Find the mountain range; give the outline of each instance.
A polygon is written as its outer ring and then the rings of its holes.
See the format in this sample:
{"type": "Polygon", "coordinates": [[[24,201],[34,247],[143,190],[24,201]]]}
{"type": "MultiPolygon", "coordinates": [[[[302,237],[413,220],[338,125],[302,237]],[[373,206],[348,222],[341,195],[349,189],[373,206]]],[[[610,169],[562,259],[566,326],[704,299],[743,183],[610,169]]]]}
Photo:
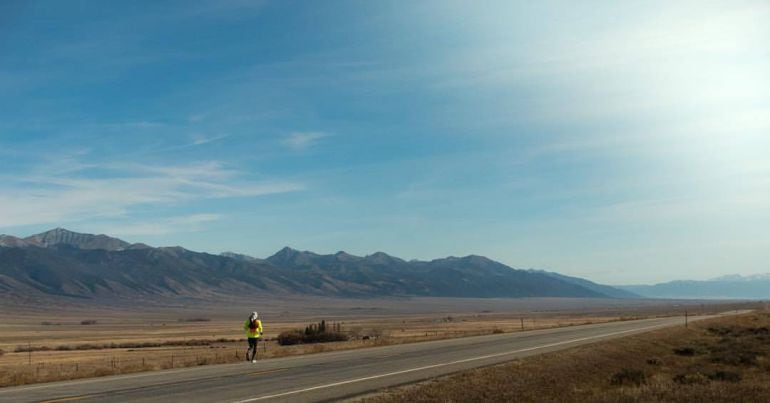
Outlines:
{"type": "Polygon", "coordinates": [[[639,285],[615,286],[617,288],[650,298],[675,298],[698,299],[770,299],[770,273],[748,276],[730,275],[702,281],[686,280],[681,280],[649,285],[639,285]]]}
{"type": "Polygon", "coordinates": [[[341,252],[325,255],[285,247],[266,259],[228,252],[217,255],[192,251],[179,247],[151,247],[142,243],[133,244],[105,235],[82,234],[59,228],[24,238],[0,234],[0,291],[4,294],[36,295],[88,299],[111,298],[182,297],[210,298],[257,293],[351,297],[410,296],[454,297],[558,297],[599,298],[635,298],[633,293],[554,273],[515,269],[482,256],[450,257],[428,261],[408,261],[379,252],[366,256],[356,256],[341,252]]]}

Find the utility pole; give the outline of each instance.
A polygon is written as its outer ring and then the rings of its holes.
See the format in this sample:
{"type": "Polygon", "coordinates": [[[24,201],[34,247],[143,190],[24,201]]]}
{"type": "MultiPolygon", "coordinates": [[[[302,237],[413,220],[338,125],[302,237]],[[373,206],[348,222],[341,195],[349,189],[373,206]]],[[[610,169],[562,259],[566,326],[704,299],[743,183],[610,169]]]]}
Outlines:
{"type": "Polygon", "coordinates": [[[685,310],[685,326],[687,329],[688,325],[688,312],[689,311],[685,310]]]}

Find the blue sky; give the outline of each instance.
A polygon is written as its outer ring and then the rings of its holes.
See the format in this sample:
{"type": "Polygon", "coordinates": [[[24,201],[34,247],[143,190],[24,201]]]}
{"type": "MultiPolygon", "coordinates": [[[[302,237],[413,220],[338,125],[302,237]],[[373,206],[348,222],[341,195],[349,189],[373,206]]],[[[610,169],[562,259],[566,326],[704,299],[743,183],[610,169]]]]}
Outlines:
{"type": "Polygon", "coordinates": [[[205,2],[5,1],[0,6],[0,232],[23,236],[56,227],[115,236],[152,245],[175,245],[215,253],[228,250],[264,257],[285,245],[325,253],[341,250],[363,255],[381,250],[410,260],[480,253],[518,268],[541,268],[615,284],[768,272],[770,238],[770,4],[763,1],[486,2],[428,1],[228,1],[205,2]]]}

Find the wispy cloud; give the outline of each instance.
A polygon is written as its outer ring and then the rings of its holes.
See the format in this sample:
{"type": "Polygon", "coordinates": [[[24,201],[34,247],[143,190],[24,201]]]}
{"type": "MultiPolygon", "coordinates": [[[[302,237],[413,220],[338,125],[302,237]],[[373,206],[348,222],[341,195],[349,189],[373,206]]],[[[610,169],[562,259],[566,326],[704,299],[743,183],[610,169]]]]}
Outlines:
{"type": "Polygon", "coordinates": [[[219,214],[195,214],[191,215],[172,217],[154,221],[142,221],[129,224],[112,227],[107,227],[96,232],[111,234],[115,236],[158,236],[177,233],[181,233],[198,232],[204,230],[204,224],[220,220],[224,216],[219,214]]]}
{"type": "Polygon", "coordinates": [[[218,161],[197,164],[164,166],[135,164],[124,166],[91,166],[89,170],[98,172],[101,176],[84,177],[56,172],[41,173],[22,177],[4,177],[4,185],[0,185],[0,227],[19,226],[37,224],[73,222],[100,217],[117,217],[129,214],[136,206],[157,204],[170,205],[206,199],[253,197],[297,191],[303,188],[302,184],[282,180],[266,181],[244,180],[240,172],[226,169],[218,161]]]}
{"type": "Polygon", "coordinates": [[[230,137],[228,134],[220,135],[215,135],[209,136],[202,134],[194,134],[193,137],[193,142],[189,145],[193,146],[197,146],[206,144],[210,143],[230,137]]]}
{"type": "Polygon", "coordinates": [[[329,136],[327,133],[321,132],[295,132],[288,135],[284,141],[285,145],[295,150],[301,150],[306,149],[316,144],[320,140],[329,136]]]}

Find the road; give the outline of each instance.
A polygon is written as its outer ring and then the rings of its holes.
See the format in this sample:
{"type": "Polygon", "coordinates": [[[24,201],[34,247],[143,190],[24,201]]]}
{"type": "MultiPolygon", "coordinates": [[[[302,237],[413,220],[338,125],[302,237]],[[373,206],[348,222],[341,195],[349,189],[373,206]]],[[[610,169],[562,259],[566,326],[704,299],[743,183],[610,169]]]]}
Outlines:
{"type": "Polygon", "coordinates": [[[130,401],[135,402],[167,402],[171,401],[198,402],[302,402],[332,400],[353,396],[392,386],[415,382],[459,371],[505,362],[514,359],[630,335],[670,326],[684,326],[684,317],[673,317],[608,323],[454,339],[334,352],[265,360],[254,364],[245,362],[241,363],[187,368],[6,388],[0,389],[0,402],[54,401],[58,400],[100,402],[130,401]]]}

